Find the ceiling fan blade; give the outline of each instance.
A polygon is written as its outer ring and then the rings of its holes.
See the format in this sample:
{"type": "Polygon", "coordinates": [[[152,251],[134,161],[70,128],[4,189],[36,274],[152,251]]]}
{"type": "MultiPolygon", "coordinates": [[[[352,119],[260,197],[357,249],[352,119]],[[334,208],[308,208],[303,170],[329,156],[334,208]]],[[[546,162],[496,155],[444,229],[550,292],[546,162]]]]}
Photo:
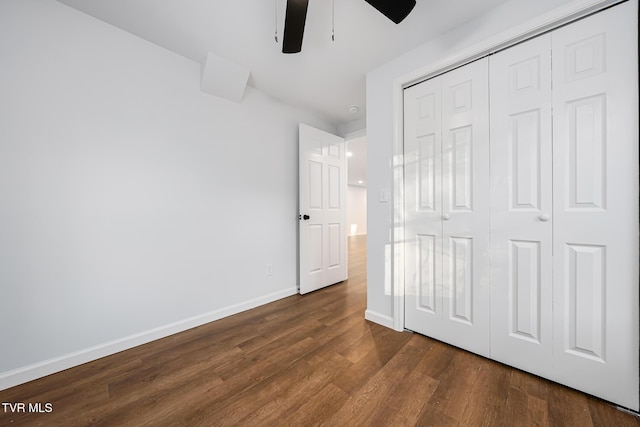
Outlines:
{"type": "Polygon", "coordinates": [[[416,4],[416,0],[364,0],[396,24],[398,24],[404,20],[412,10],[416,4]]]}
{"type": "Polygon", "coordinates": [[[283,44],[282,53],[297,53],[301,51],[304,30],[308,5],[308,0],[287,0],[287,6],[286,11],[283,44]]]}

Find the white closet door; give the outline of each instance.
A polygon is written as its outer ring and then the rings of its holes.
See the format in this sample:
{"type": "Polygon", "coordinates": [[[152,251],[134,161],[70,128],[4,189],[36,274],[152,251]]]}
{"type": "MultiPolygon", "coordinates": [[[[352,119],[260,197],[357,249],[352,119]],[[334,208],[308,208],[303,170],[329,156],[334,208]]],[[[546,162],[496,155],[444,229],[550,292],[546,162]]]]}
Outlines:
{"type": "Polygon", "coordinates": [[[491,194],[492,286],[491,354],[494,359],[547,378],[553,373],[552,362],[552,136],[551,98],[551,36],[547,34],[518,45],[492,56],[490,60],[491,134],[491,194]]]}
{"type": "Polygon", "coordinates": [[[441,78],[437,77],[404,90],[405,197],[405,327],[429,336],[443,339],[442,292],[442,232],[441,157],[441,78]]]}
{"type": "Polygon", "coordinates": [[[554,182],[554,371],[553,379],[562,383],[636,410],[639,405],[638,276],[638,217],[638,79],[637,56],[637,2],[628,2],[553,32],[554,182]]]}
{"type": "Polygon", "coordinates": [[[447,342],[485,356],[489,356],[490,348],[490,217],[489,128],[488,57],[442,75],[442,148],[443,274],[443,300],[444,332],[447,342]]]}
{"type": "Polygon", "coordinates": [[[405,234],[406,241],[405,264],[405,326],[410,329],[482,355],[489,356],[490,300],[489,227],[489,151],[488,128],[488,61],[486,58],[405,90],[405,234]]]}

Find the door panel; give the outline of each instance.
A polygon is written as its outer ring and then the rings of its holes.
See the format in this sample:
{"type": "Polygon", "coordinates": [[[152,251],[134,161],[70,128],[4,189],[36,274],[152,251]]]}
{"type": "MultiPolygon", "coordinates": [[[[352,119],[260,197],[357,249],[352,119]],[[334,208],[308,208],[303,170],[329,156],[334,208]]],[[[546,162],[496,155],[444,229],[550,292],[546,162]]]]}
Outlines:
{"type": "Polygon", "coordinates": [[[406,266],[405,324],[408,328],[480,354],[489,355],[489,264],[488,129],[486,123],[488,111],[487,84],[487,60],[483,59],[442,76],[427,81],[405,90],[405,190],[406,266]]]}
{"type": "Polygon", "coordinates": [[[577,356],[585,356],[599,362],[604,362],[605,314],[605,280],[606,258],[605,248],[601,246],[566,244],[565,249],[565,269],[568,273],[566,279],[567,299],[565,319],[566,325],[567,350],[577,356]]]}
{"type": "Polygon", "coordinates": [[[323,228],[322,224],[311,224],[307,227],[308,245],[307,268],[304,270],[310,275],[316,275],[321,274],[323,266],[322,246],[323,228]]]}
{"type": "Polygon", "coordinates": [[[436,186],[440,181],[440,177],[435,174],[439,172],[439,168],[435,168],[440,149],[436,149],[436,140],[440,141],[433,133],[427,135],[418,137],[418,166],[417,189],[419,195],[418,206],[418,211],[425,211],[436,212],[436,207],[435,198],[440,189],[436,190],[436,186]]]}
{"type": "Polygon", "coordinates": [[[509,314],[507,319],[509,335],[540,345],[540,322],[541,302],[539,296],[541,292],[541,263],[540,242],[521,241],[511,240],[509,244],[509,265],[511,274],[508,280],[508,294],[507,309],[509,314]]]}
{"type": "Polygon", "coordinates": [[[338,223],[332,223],[328,225],[329,232],[328,235],[329,239],[328,243],[329,253],[329,259],[328,268],[333,269],[340,268],[341,264],[341,225],[338,223]]]}
{"type": "Polygon", "coordinates": [[[637,2],[627,2],[553,32],[554,182],[554,330],[555,334],[554,377],[557,381],[636,410],[639,405],[638,380],[639,365],[638,314],[638,237],[639,233],[638,218],[638,85],[637,50],[637,2]]]}
{"type": "Polygon", "coordinates": [[[471,193],[473,180],[472,169],[473,156],[472,143],[472,135],[473,129],[469,126],[465,126],[450,131],[449,138],[444,140],[450,141],[450,146],[444,148],[450,151],[448,167],[449,175],[447,176],[451,181],[449,190],[452,194],[447,199],[449,203],[447,207],[449,212],[473,212],[471,193]]]}
{"type": "Polygon", "coordinates": [[[311,160],[306,160],[308,171],[308,189],[306,194],[307,198],[308,211],[317,211],[322,210],[323,179],[322,178],[322,162],[311,160]]]}
{"type": "Polygon", "coordinates": [[[435,290],[438,282],[436,271],[436,243],[437,239],[436,236],[422,235],[417,235],[418,253],[418,277],[417,281],[418,287],[418,308],[433,313],[437,312],[436,296],[441,294],[435,290]]]}
{"type": "Polygon", "coordinates": [[[450,238],[450,243],[451,253],[449,257],[451,261],[450,269],[452,273],[450,285],[450,296],[449,300],[450,304],[449,312],[450,319],[470,325],[473,325],[472,305],[473,301],[473,278],[474,266],[472,254],[473,254],[473,240],[470,238],[455,238],[450,238]]]}
{"type": "Polygon", "coordinates": [[[603,93],[593,96],[570,102],[566,104],[568,119],[568,139],[566,148],[568,149],[568,173],[565,192],[569,210],[586,209],[605,209],[605,197],[604,193],[606,176],[606,147],[604,131],[606,127],[605,118],[605,107],[606,97],[603,93]]]}
{"type": "Polygon", "coordinates": [[[491,354],[494,359],[536,374],[549,377],[552,373],[552,349],[553,345],[552,314],[552,131],[551,104],[551,35],[543,35],[492,56],[490,61],[491,133],[491,177],[492,301],[491,354]]]}
{"type": "Polygon", "coordinates": [[[347,279],[346,224],[346,208],[345,203],[346,181],[346,160],[343,139],[301,123],[299,129],[300,169],[299,173],[300,179],[299,187],[300,213],[299,229],[300,237],[300,293],[306,293],[347,279]]]}
{"type": "Polygon", "coordinates": [[[445,320],[444,331],[449,343],[485,356],[490,354],[490,199],[489,144],[488,59],[484,58],[448,73],[442,76],[442,149],[443,249],[443,304],[445,320]]]}
{"type": "Polygon", "coordinates": [[[342,198],[341,196],[343,183],[341,181],[341,167],[334,165],[328,165],[328,209],[333,210],[339,210],[342,208],[341,204],[342,198]]]}
{"type": "Polygon", "coordinates": [[[441,79],[437,78],[429,80],[405,90],[404,98],[405,124],[405,236],[406,242],[405,253],[405,327],[439,339],[444,339],[442,328],[443,319],[442,306],[442,244],[441,131],[441,79]]]}
{"type": "Polygon", "coordinates": [[[508,178],[510,184],[508,189],[509,205],[512,210],[540,210],[542,198],[542,190],[540,186],[542,178],[540,153],[542,149],[542,142],[540,138],[540,108],[531,111],[513,114],[508,118],[510,133],[508,140],[508,151],[513,155],[507,160],[510,174],[508,178]]]}

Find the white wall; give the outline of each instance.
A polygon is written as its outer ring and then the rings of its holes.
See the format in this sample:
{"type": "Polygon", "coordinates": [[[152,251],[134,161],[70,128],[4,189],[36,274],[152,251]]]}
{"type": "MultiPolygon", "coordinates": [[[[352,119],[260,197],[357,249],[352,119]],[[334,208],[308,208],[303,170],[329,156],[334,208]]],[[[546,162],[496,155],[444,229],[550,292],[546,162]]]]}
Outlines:
{"type": "Polygon", "coordinates": [[[349,236],[356,235],[367,235],[367,215],[366,211],[367,199],[367,191],[365,187],[349,185],[347,190],[348,200],[347,198],[348,208],[348,232],[349,236]]]}
{"type": "Polygon", "coordinates": [[[297,292],[297,127],[299,120],[335,133],[337,128],[311,115],[289,107],[249,87],[241,105],[199,92],[200,65],[51,0],[2,0],[0,10],[0,390],[8,386],[297,292]],[[265,277],[266,263],[273,264],[273,276],[265,277]]]}
{"type": "Polygon", "coordinates": [[[541,0],[533,2],[528,0],[510,0],[497,8],[432,41],[428,42],[367,74],[367,143],[368,153],[367,162],[368,180],[367,185],[370,195],[377,195],[368,199],[367,276],[367,319],[392,327],[395,307],[403,302],[401,293],[394,295],[394,277],[399,273],[393,270],[394,240],[401,241],[403,236],[394,234],[394,174],[393,167],[394,163],[401,165],[401,158],[394,159],[394,139],[397,128],[394,124],[394,81],[409,74],[414,74],[415,70],[432,68],[438,64],[450,62],[477,46],[491,44],[492,39],[501,39],[510,29],[549,14],[555,14],[554,8],[575,9],[586,4],[597,4],[600,0],[541,0]],[[388,201],[380,201],[378,195],[382,192],[388,195],[388,201]]]}

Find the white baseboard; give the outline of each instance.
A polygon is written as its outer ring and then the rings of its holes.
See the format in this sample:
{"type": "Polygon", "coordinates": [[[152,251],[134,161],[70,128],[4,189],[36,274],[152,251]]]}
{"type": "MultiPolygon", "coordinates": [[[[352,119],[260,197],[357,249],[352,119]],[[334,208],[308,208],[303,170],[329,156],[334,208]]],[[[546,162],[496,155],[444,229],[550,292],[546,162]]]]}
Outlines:
{"type": "Polygon", "coordinates": [[[238,304],[189,318],[147,331],[129,336],[58,357],[29,365],[5,372],[0,373],[0,391],[67,369],[147,343],[220,319],[296,294],[297,287],[288,289],[257,298],[238,304]]]}
{"type": "Polygon", "coordinates": [[[392,317],[375,312],[369,309],[365,310],[365,319],[370,321],[381,325],[394,330],[394,320],[392,317]]]}

